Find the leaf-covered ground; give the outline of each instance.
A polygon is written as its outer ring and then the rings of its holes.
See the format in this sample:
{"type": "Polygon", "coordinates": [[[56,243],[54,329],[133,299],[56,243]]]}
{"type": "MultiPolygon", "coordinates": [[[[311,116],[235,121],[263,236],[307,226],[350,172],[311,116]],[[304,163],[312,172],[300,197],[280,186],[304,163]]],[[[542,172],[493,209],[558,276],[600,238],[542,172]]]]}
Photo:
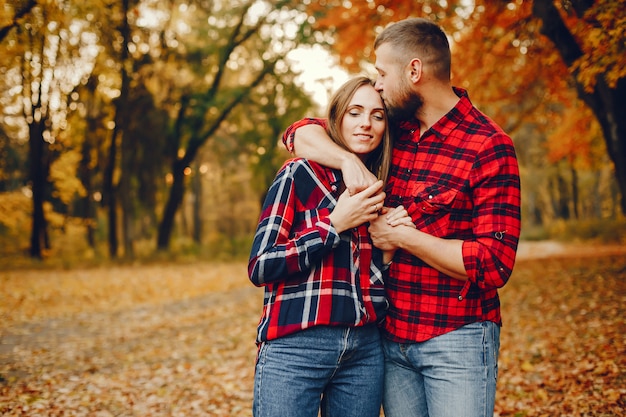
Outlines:
{"type": "Polygon", "coordinates": [[[523,261],[518,264],[512,279],[502,291],[504,326],[502,332],[502,343],[499,364],[497,410],[501,416],[626,416],[626,296],[626,254],[601,257],[570,257],[523,261]]]}
{"type": "MultiPolygon", "coordinates": [[[[67,271],[0,271],[0,416],[138,416],[251,416],[253,366],[255,354],[254,334],[263,292],[247,282],[245,264],[197,264],[185,265],[136,266],[67,271]]],[[[522,252],[511,282],[501,291],[504,318],[496,411],[497,416],[626,416],[626,250],[613,250],[589,256],[589,249],[565,256],[543,247],[534,255],[522,252]]]]}

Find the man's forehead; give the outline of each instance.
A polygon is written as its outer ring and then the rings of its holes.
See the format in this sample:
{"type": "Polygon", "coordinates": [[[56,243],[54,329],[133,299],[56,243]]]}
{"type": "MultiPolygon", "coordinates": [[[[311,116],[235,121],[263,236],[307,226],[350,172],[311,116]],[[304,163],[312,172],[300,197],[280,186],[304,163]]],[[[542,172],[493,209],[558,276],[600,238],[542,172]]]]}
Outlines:
{"type": "Polygon", "coordinates": [[[392,60],[392,51],[390,46],[387,42],[378,47],[375,51],[375,65],[377,69],[386,69],[391,64],[392,60]]]}

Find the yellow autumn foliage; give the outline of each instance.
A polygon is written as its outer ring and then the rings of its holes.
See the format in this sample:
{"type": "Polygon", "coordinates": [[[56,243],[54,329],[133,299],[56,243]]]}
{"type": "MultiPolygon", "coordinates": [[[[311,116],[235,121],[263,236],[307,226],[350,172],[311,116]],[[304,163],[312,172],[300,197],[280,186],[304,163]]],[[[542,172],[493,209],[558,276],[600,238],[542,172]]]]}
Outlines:
{"type": "Polygon", "coordinates": [[[4,192],[0,194],[0,225],[1,225],[12,231],[26,230],[30,226],[31,216],[31,200],[24,192],[17,190],[19,191],[4,192]]]}
{"type": "Polygon", "coordinates": [[[52,164],[50,170],[50,178],[54,185],[54,196],[59,198],[65,204],[69,204],[74,200],[76,195],[82,197],[86,197],[86,191],[77,176],[77,169],[81,156],[79,150],[73,149],[63,153],[52,164]]]}

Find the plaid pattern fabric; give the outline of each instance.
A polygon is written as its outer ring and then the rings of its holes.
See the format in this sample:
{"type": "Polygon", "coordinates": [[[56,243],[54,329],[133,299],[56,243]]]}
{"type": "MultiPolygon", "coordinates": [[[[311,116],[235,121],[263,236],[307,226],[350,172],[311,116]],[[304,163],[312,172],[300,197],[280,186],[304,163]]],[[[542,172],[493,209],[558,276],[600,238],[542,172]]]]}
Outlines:
{"type": "Polygon", "coordinates": [[[384,291],[382,252],[373,249],[366,224],[337,235],[328,217],[337,202],[338,195],[337,190],[341,180],[340,173],[303,159],[291,159],[284,164],[270,188],[263,206],[253,243],[248,268],[250,280],[257,286],[264,286],[264,306],[257,332],[257,343],[274,339],[314,326],[325,325],[357,326],[380,322],[388,305],[384,291]]]}
{"type": "MultiPolygon", "coordinates": [[[[387,338],[399,342],[415,342],[424,341],[473,322],[490,321],[501,324],[500,305],[497,289],[507,283],[513,268],[521,228],[519,170],[512,140],[495,123],[473,106],[465,90],[454,89],[461,99],[453,109],[420,137],[419,123],[415,121],[400,122],[394,132],[393,162],[387,189],[387,206],[395,207],[401,204],[407,209],[418,229],[437,237],[463,240],[463,260],[470,280],[465,282],[451,278],[431,267],[419,259],[403,251],[397,251],[386,282],[387,294],[390,304],[384,327],[387,338]]],[[[283,136],[283,142],[289,151],[293,151],[294,132],[300,126],[312,123],[324,125],[325,121],[320,119],[304,119],[290,126],[283,136]]]]}

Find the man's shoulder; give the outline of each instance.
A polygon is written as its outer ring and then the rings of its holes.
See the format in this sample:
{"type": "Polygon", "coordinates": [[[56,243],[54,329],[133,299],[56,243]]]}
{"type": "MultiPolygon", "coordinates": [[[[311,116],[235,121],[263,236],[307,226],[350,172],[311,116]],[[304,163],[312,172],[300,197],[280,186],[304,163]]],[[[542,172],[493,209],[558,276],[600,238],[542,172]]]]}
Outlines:
{"type": "Polygon", "coordinates": [[[506,143],[513,143],[510,137],[499,124],[477,107],[472,105],[470,110],[465,115],[459,126],[464,133],[465,139],[471,142],[476,142],[483,143],[487,142],[506,143]]]}

